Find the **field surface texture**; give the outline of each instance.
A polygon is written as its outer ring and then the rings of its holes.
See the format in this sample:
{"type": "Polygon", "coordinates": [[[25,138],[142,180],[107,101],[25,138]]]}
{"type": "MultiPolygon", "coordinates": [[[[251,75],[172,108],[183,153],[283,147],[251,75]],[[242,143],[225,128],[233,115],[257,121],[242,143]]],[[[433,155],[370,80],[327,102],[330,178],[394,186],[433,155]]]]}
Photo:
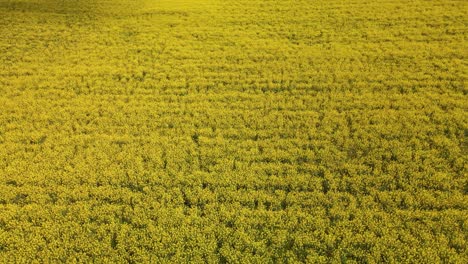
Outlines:
{"type": "Polygon", "coordinates": [[[306,0],[152,0],[0,0],[0,263],[294,263],[466,263],[468,236],[468,155],[467,44],[468,2],[461,0],[306,0]]]}

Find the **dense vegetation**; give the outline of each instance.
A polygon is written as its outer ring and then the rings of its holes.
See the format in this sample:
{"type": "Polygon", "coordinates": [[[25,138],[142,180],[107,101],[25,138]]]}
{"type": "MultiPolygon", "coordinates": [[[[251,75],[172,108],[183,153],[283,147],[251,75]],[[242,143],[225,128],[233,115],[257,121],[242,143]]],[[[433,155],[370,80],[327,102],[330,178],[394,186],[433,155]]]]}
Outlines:
{"type": "Polygon", "coordinates": [[[466,263],[468,224],[467,141],[468,128],[467,73],[467,1],[443,0],[350,0],[183,0],[0,0],[0,262],[52,262],[143,263],[149,262],[268,263],[466,263]]]}

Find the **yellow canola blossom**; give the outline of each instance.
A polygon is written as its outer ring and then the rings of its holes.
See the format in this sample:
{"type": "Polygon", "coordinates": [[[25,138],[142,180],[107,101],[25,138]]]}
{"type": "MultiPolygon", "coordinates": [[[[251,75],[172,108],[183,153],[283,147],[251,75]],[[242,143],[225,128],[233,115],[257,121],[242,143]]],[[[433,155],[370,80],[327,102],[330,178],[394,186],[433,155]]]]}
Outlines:
{"type": "Polygon", "coordinates": [[[313,0],[113,0],[0,0],[0,263],[466,263],[468,256],[467,141],[468,127],[466,18],[467,2],[458,0],[369,1],[313,0]]]}

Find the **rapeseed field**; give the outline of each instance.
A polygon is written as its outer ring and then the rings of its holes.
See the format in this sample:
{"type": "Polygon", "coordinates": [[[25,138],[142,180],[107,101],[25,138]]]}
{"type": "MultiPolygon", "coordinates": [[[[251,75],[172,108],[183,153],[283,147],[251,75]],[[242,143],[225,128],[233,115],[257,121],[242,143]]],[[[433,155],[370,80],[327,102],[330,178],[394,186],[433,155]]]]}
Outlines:
{"type": "Polygon", "coordinates": [[[0,0],[0,263],[467,263],[468,223],[468,154],[467,45],[468,1],[458,0],[115,0],[0,0]]]}

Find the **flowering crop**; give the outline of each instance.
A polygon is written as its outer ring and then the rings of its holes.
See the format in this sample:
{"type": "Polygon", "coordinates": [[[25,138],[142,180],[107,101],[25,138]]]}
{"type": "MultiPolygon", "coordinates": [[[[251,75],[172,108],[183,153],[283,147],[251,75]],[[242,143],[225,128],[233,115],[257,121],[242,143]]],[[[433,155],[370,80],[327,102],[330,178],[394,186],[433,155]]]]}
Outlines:
{"type": "Polygon", "coordinates": [[[467,184],[468,132],[466,16],[467,3],[454,0],[373,1],[307,0],[112,0],[0,0],[0,262],[175,263],[466,263],[467,255],[468,214],[467,184]]]}

